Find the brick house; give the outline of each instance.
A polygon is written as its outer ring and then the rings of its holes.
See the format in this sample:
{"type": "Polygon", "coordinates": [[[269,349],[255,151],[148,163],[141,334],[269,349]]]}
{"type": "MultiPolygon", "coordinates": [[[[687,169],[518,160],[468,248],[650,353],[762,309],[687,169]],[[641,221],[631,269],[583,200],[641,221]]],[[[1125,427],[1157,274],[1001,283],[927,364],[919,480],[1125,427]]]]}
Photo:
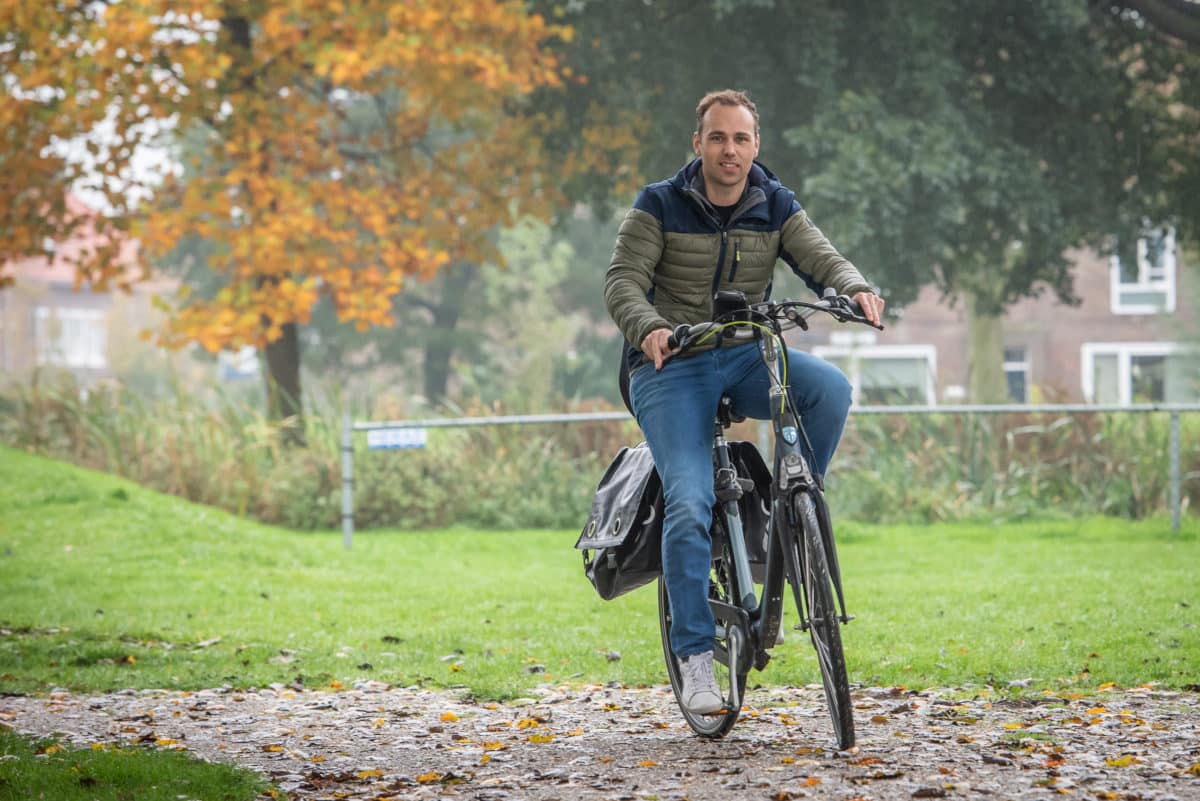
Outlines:
{"type": "MultiPolygon", "coordinates": [[[[1005,370],[1013,402],[1194,402],[1200,399],[1200,363],[1192,344],[1200,342],[1200,324],[1190,299],[1200,288],[1184,267],[1172,230],[1160,229],[1155,237],[1139,241],[1136,266],[1090,252],[1076,253],[1074,272],[1078,306],[1061,305],[1050,291],[1010,306],[1003,322],[1005,370]]],[[[813,353],[840,364],[855,384],[858,403],[946,404],[964,402],[967,388],[967,325],[963,305],[944,302],[936,290],[928,287],[884,333],[857,327],[813,329],[803,341],[826,337],[811,347],[813,353]]]]}
{"type": "MultiPolygon", "coordinates": [[[[58,244],[53,259],[42,257],[21,259],[6,265],[15,282],[0,292],[0,383],[25,381],[37,370],[64,370],[72,373],[83,388],[137,368],[154,347],[140,339],[140,332],[158,325],[162,315],[152,306],[152,296],[173,291],[176,282],[158,277],[137,284],[132,291],[93,292],[86,288],[74,290],[75,271],[68,258],[93,245],[96,235],[85,228],[72,239],[58,244]]],[[[139,254],[136,241],[124,242],[117,258],[127,264],[135,264],[139,254]]],[[[72,213],[88,213],[88,208],[72,196],[67,202],[72,213]]]]}

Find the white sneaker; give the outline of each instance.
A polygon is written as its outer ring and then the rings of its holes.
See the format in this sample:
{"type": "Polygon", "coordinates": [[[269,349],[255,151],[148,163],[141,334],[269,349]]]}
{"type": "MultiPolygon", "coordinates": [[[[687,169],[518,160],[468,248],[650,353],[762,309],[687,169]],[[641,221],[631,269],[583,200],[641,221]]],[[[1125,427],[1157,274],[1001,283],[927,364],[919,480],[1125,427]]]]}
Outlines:
{"type": "Polygon", "coordinates": [[[679,661],[682,677],[682,685],[681,698],[683,706],[691,713],[708,715],[717,713],[726,706],[715,679],[713,664],[713,651],[707,651],[679,661]]]}

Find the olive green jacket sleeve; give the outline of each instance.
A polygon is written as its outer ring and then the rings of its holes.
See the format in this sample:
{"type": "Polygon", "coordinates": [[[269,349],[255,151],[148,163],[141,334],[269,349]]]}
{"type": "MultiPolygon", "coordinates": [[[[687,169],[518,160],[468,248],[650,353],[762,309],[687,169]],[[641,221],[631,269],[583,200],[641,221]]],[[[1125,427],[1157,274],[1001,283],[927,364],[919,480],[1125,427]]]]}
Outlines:
{"type": "Polygon", "coordinates": [[[604,291],[607,310],[626,340],[637,348],[648,333],[658,328],[671,328],[671,324],[660,315],[647,298],[653,284],[655,270],[662,256],[664,245],[663,229],[660,221],[648,212],[633,207],[626,215],[620,226],[610,265],[606,273],[604,291]]]}
{"type": "Polygon", "coordinates": [[[871,291],[871,287],[853,264],[843,257],[810,219],[805,211],[799,209],[785,221],[781,230],[781,257],[799,274],[808,276],[821,285],[834,288],[839,294],[853,295],[861,291],[871,291]]]}

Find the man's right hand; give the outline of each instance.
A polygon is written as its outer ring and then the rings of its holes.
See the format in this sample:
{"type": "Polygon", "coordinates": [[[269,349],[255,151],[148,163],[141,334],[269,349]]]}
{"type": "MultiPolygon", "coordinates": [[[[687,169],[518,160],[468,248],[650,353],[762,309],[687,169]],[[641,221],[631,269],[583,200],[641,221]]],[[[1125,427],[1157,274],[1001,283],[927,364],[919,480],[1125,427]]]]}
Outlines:
{"type": "Polygon", "coordinates": [[[656,371],[662,369],[664,359],[671,354],[671,348],[667,345],[672,332],[667,328],[660,328],[652,331],[644,338],[641,344],[641,350],[648,358],[654,362],[656,371]]]}

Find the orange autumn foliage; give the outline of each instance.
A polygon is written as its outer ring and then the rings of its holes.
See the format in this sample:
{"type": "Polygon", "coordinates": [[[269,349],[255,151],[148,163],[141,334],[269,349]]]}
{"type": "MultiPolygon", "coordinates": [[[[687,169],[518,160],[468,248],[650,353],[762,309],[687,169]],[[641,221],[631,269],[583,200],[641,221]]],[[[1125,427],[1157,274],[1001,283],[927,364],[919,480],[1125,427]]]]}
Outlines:
{"type": "MultiPolygon", "coordinates": [[[[0,127],[12,133],[3,144],[4,181],[19,166],[18,192],[4,186],[0,218],[6,238],[0,257],[35,250],[62,225],[45,211],[83,171],[47,154],[47,143],[85,133],[106,117],[111,120],[113,145],[98,158],[100,174],[128,177],[132,147],[154,135],[146,120],[163,120],[188,141],[183,175],[167,177],[149,204],[127,209],[122,189],[105,188],[115,212],[104,223],[137,235],[149,260],[164,258],[187,236],[209,243],[208,264],[224,283],[214,297],[181,296],[163,341],[173,346],[196,340],[208,350],[274,341],[288,322],[307,322],[320,295],[330,298],[340,319],[361,328],[390,324],[393,299],[410,280],[430,277],[450,262],[495,260],[494,229],[527,214],[546,218],[564,203],[560,186],[570,171],[596,169],[611,153],[637,146],[628,120],[597,112],[588,131],[564,132],[561,119],[531,111],[530,96],[582,79],[561,67],[550,48],[571,38],[571,30],[528,13],[520,0],[274,0],[231,4],[217,0],[133,0],[62,14],[42,5],[0,0],[0,25],[18,45],[0,55],[16,104],[0,104],[0,127]],[[544,142],[563,135],[579,141],[567,162],[547,163],[544,142]]],[[[79,268],[84,281],[133,280],[102,260],[79,268]]]]}

